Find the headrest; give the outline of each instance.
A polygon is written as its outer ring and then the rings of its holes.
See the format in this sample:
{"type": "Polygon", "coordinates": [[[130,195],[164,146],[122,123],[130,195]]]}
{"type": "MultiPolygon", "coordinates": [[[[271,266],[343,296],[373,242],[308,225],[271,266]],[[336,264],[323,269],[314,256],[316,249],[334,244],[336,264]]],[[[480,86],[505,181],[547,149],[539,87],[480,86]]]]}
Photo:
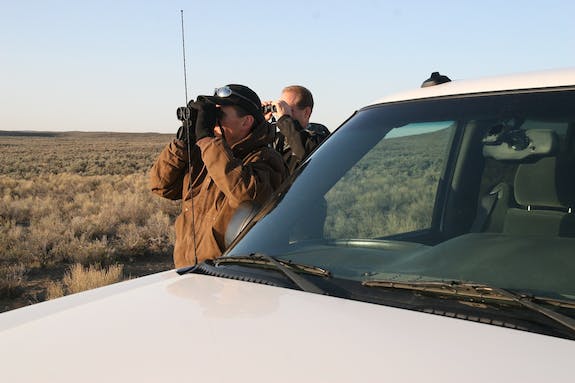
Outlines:
{"type": "Polygon", "coordinates": [[[517,203],[524,206],[550,207],[553,208],[569,208],[575,207],[575,178],[572,173],[573,169],[556,157],[544,157],[533,163],[523,163],[519,165],[515,176],[514,185],[514,192],[517,203]]]}

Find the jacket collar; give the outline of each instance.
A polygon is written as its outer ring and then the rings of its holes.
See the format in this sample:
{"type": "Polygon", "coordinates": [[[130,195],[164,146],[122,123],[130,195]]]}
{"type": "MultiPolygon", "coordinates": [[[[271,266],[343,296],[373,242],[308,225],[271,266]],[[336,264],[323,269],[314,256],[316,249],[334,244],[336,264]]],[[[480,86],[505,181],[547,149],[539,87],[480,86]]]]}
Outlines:
{"type": "Polygon", "coordinates": [[[274,126],[264,120],[263,122],[254,127],[250,133],[245,138],[231,146],[232,151],[237,155],[241,157],[251,152],[255,149],[264,146],[271,146],[275,135],[274,126]]]}

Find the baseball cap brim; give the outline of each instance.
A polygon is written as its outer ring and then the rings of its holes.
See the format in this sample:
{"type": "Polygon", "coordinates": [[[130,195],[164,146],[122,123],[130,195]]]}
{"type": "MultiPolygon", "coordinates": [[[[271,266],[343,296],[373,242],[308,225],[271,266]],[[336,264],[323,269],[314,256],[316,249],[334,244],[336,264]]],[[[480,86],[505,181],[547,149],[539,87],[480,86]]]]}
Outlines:
{"type": "Polygon", "coordinates": [[[249,102],[233,95],[228,97],[210,96],[201,96],[205,99],[215,104],[228,106],[229,105],[235,105],[239,106],[244,109],[249,113],[257,117],[263,116],[261,108],[256,108],[256,106],[249,102]]]}
{"type": "Polygon", "coordinates": [[[201,96],[205,99],[215,104],[220,105],[241,105],[238,99],[233,98],[235,97],[230,97],[224,98],[216,96],[201,96]]]}

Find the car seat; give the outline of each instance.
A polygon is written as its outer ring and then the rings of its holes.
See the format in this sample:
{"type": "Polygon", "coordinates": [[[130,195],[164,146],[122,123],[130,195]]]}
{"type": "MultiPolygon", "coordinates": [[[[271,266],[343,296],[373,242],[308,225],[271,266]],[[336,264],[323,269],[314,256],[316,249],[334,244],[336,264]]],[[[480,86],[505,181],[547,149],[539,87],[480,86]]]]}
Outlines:
{"type": "Polygon", "coordinates": [[[515,205],[513,198],[512,186],[505,182],[501,182],[491,189],[487,194],[483,196],[479,202],[474,222],[472,224],[470,231],[473,232],[495,232],[499,233],[503,232],[503,227],[505,218],[507,211],[510,207],[515,205]]]}
{"type": "Polygon", "coordinates": [[[507,234],[536,235],[541,235],[567,237],[575,237],[575,216],[572,211],[575,206],[575,178],[572,173],[573,168],[571,163],[558,157],[544,157],[532,163],[522,163],[518,166],[514,181],[513,194],[519,207],[508,208],[505,218],[503,232],[507,234]]]}

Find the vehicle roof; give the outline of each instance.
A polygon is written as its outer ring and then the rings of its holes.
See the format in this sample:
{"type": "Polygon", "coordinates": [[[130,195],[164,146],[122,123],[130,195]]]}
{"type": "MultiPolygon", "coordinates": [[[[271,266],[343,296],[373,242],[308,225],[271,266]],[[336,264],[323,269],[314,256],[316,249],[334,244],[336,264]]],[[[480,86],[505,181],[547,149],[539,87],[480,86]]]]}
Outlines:
{"type": "MultiPolygon", "coordinates": [[[[550,70],[489,77],[465,80],[460,80],[454,79],[450,82],[423,88],[419,88],[386,96],[372,103],[371,105],[392,102],[446,96],[513,90],[518,90],[542,88],[566,86],[575,85],[575,68],[566,68],[550,70]]],[[[449,77],[449,73],[441,73],[445,75],[449,77]]]]}

